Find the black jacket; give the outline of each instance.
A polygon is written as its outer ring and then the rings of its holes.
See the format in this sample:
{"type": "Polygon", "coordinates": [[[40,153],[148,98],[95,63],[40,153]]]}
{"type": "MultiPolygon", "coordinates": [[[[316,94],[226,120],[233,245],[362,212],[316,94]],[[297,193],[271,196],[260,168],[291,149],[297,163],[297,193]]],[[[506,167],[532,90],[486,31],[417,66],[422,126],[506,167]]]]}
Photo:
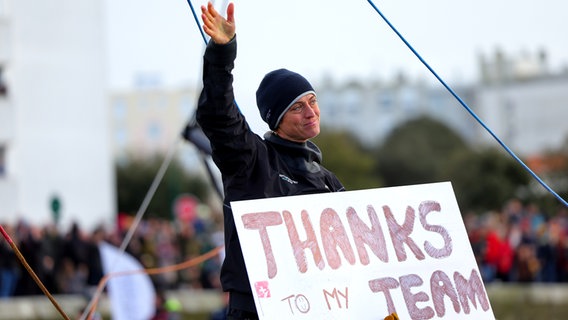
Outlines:
{"type": "Polygon", "coordinates": [[[269,132],[262,138],[251,131],[246,121],[234,101],[232,71],[237,50],[236,37],[225,45],[218,45],[210,41],[204,54],[203,87],[199,100],[197,112],[197,121],[211,142],[213,159],[221,173],[224,187],[224,226],[226,255],[221,272],[221,282],[224,290],[241,294],[251,300],[241,309],[255,311],[249,282],[230,205],[231,201],[327,192],[342,191],[344,188],[336,176],[321,165],[321,152],[313,142],[298,143],[285,140],[269,132]]]}

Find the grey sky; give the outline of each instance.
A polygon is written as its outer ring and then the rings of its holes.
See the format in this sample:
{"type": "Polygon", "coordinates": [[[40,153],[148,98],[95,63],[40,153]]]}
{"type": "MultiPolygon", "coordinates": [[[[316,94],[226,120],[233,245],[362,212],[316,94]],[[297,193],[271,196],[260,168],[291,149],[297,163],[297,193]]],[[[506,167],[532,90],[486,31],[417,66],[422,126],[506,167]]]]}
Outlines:
{"type": "MultiPolygon", "coordinates": [[[[316,84],[326,73],[339,81],[348,78],[378,78],[387,80],[401,70],[411,77],[425,79],[435,85],[437,81],[390,29],[366,0],[255,0],[235,0],[238,44],[239,48],[235,71],[235,91],[242,110],[254,109],[254,92],[264,73],[277,68],[285,67],[301,73],[316,84]]],[[[477,76],[477,58],[479,54],[491,55],[498,46],[507,54],[517,56],[524,52],[535,54],[542,48],[548,52],[550,70],[554,70],[568,65],[568,43],[563,35],[568,29],[568,3],[555,0],[530,1],[526,0],[377,0],[373,1],[381,11],[442,78],[450,84],[475,80],[477,76]]],[[[197,85],[203,49],[203,41],[186,0],[106,0],[109,71],[109,85],[115,89],[132,87],[136,75],[141,73],[158,75],[162,84],[169,86],[197,85]]],[[[191,1],[199,14],[199,7],[207,1],[191,1]]],[[[216,1],[216,6],[224,12],[226,8],[219,8],[225,1],[216,1]]],[[[250,117],[257,117],[254,110],[250,117]]]]}

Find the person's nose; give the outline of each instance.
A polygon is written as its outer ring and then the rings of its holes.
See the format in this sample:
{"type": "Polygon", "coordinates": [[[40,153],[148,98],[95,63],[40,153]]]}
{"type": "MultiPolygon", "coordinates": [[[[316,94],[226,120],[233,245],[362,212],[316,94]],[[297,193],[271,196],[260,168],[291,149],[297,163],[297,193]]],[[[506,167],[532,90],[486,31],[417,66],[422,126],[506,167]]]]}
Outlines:
{"type": "Polygon", "coordinates": [[[313,107],[308,104],[307,104],[304,109],[305,110],[304,115],[305,117],[310,118],[315,116],[315,112],[313,108],[313,107]]]}

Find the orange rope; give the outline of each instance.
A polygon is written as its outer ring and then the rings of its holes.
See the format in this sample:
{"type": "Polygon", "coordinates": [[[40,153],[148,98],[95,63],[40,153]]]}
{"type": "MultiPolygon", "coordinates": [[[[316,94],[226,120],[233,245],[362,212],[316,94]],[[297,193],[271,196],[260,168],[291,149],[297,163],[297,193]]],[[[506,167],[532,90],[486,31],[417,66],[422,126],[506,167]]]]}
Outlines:
{"type": "Polygon", "coordinates": [[[33,279],[40,288],[45,295],[46,295],[53,305],[65,320],[70,320],[70,319],[55,299],[50,293],[37,276],[33,270],[29,265],[15,244],[7,233],[0,224],[0,231],[6,240],[10,245],[20,261],[33,279]]]}
{"type": "MultiPolygon", "coordinates": [[[[97,306],[99,298],[107,282],[113,277],[130,275],[143,273],[150,275],[163,273],[180,270],[194,266],[212,258],[218,254],[222,250],[224,246],[219,246],[204,254],[186,261],[179,264],[158,268],[154,268],[135,270],[110,273],[104,276],[99,283],[93,299],[94,303],[90,309],[87,319],[91,319],[94,312],[97,306]]],[[[71,320],[48,290],[47,289],[29,265],[11,238],[0,224],[0,232],[11,247],[20,261],[33,279],[65,320],[71,320]]]]}
{"type": "Polygon", "coordinates": [[[110,273],[105,275],[100,281],[96,291],[93,298],[93,304],[91,307],[87,316],[87,319],[91,319],[91,318],[97,307],[99,299],[107,283],[111,278],[119,276],[124,276],[143,273],[150,275],[163,273],[180,270],[194,266],[212,258],[218,254],[222,250],[224,246],[219,246],[204,254],[186,261],[179,264],[156,268],[143,269],[110,273]]]}

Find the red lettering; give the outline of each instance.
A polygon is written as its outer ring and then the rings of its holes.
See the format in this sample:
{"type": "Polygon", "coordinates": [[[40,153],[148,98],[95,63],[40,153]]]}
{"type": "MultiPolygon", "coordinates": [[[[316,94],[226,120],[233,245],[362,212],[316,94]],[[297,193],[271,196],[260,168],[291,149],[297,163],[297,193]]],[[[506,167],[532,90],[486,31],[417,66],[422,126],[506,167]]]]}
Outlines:
{"type": "MultiPolygon", "coordinates": [[[[304,232],[299,231],[293,216],[291,212],[284,210],[281,214],[275,211],[248,213],[241,217],[245,229],[258,231],[264,251],[269,279],[276,277],[278,270],[267,227],[278,226],[285,223],[292,251],[298,269],[301,273],[305,273],[309,270],[306,254],[307,250],[311,251],[314,264],[321,270],[325,269],[326,263],[334,270],[341,268],[344,258],[351,266],[356,263],[355,253],[347,231],[337,212],[331,208],[326,208],[321,212],[319,224],[321,240],[320,245],[308,212],[301,210],[301,227],[304,232]]],[[[424,241],[424,248],[419,248],[412,236],[417,212],[411,207],[407,205],[403,223],[399,224],[389,206],[382,207],[395,253],[399,262],[407,261],[407,247],[417,260],[425,260],[424,250],[431,258],[440,259],[451,255],[453,248],[452,239],[447,229],[442,226],[428,223],[428,216],[433,212],[441,212],[440,202],[432,201],[423,201],[418,208],[420,224],[426,230],[440,235],[444,242],[443,246],[436,247],[429,241],[424,241]]],[[[369,265],[371,261],[368,250],[372,252],[381,262],[389,263],[389,258],[387,248],[387,241],[381,223],[373,206],[367,205],[368,220],[363,220],[353,207],[347,207],[346,217],[351,235],[360,261],[362,265],[369,265]]],[[[459,298],[463,305],[463,299],[474,299],[470,295],[479,293],[475,282],[469,283],[473,291],[464,292],[459,298]]],[[[447,295],[451,298],[449,291],[445,287],[441,287],[442,296],[447,295]]]]}
{"type": "Polygon", "coordinates": [[[415,294],[411,293],[411,288],[423,285],[423,281],[418,275],[410,274],[400,277],[400,284],[402,293],[408,310],[410,315],[411,319],[430,319],[434,316],[434,312],[431,307],[418,308],[416,304],[419,302],[425,302],[429,301],[429,297],[425,292],[421,291],[415,294]]]}
{"type": "Polygon", "coordinates": [[[445,308],[444,297],[448,296],[453,305],[455,313],[459,313],[461,309],[458,296],[456,291],[450,279],[443,271],[437,270],[432,275],[430,279],[430,284],[433,304],[437,314],[438,318],[443,318],[445,314],[445,308]]]}
{"type": "Polygon", "coordinates": [[[413,230],[415,216],[415,212],[413,208],[409,206],[407,208],[403,225],[399,225],[396,220],[389,207],[387,206],[383,206],[383,210],[386,218],[389,231],[397,257],[399,261],[405,261],[407,257],[404,248],[405,242],[418,260],[425,260],[425,255],[418,247],[414,241],[410,236],[413,230]]]}
{"type": "Polygon", "coordinates": [[[363,222],[352,207],[349,207],[347,211],[347,217],[360,260],[363,265],[367,265],[370,263],[368,254],[365,245],[369,246],[373,253],[383,262],[388,262],[388,255],[385,238],[379,221],[376,213],[373,207],[369,205],[367,209],[368,214],[371,224],[370,228],[363,222]]]}
{"type": "Polygon", "coordinates": [[[471,301],[474,307],[477,309],[476,297],[478,298],[481,306],[482,310],[487,311],[490,307],[489,301],[486,295],[481,278],[476,270],[473,268],[468,281],[464,276],[457,272],[454,273],[454,280],[458,293],[459,298],[463,309],[466,314],[470,314],[470,307],[468,301],[471,301]]]}
{"type": "Polygon", "coordinates": [[[420,221],[425,230],[434,232],[439,233],[442,237],[444,241],[444,246],[439,249],[435,248],[429,241],[425,241],[424,245],[426,253],[433,258],[439,259],[447,257],[451,255],[453,247],[451,238],[448,231],[443,227],[439,225],[432,225],[427,223],[426,218],[429,213],[433,211],[439,212],[441,211],[441,207],[439,203],[435,201],[424,201],[419,205],[420,221]]]}
{"type": "Polygon", "coordinates": [[[327,304],[328,310],[331,310],[331,306],[328,297],[333,298],[336,300],[338,308],[341,309],[342,307],[340,296],[345,300],[345,308],[348,309],[349,307],[348,287],[345,288],[345,293],[343,293],[339,290],[336,289],[338,288],[334,288],[332,292],[330,294],[327,290],[323,289],[324,298],[325,298],[327,304]]]}
{"type": "Polygon", "coordinates": [[[428,302],[430,298],[426,292],[422,291],[414,293],[410,290],[415,287],[419,287],[423,285],[423,280],[419,275],[413,274],[403,275],[397,280],[389,277],[374,279],[369,281],[369,287],[372,292],[384,292],[389,313],[397,312],[393,300],[392,295],[390,290],[400,287],[405,303],[407,309],[411,319],[430,319],[437,315],[440,319],[446,316],[445,300],[446,295],[452,303],[455,313],[458,314],[463,310],[465,314],[470,314],[469,300],[477,308],[476,298],[479,300],[482,310],[486,311],[490,309],[489,301],[485,292],[482,281],[477,271],[473,269],[469,280],[464,277],[458,272],[454,272],[454,285],[447,274],[440,270],[434,271],[430,278],[430,290],[435,312],[432,307],[426,306],[420,309],[416,304],[428,302]]]}
{"type": "Polygon", "coordinates": [[[281,301],[285,301],[285,299],[288,303],[288,305],[292,314],[294,313],[293,310],[291,303],[291,299],[295,297],[295,295],[291,295],[282,299],[281,300],[281,301]]]}
{"type": "Polygon", "coordinates": [[[341,265],[341,259],[336,248],[339,246],[348,262],[352,265],[355,263],[355,256],[345,229],[337,213],[333,209],[327,208],[322,213],[320,217],[320,230],[322,239],[322,243],[327,259],[329,265],[334,269],[338,269],[341,265]]]}
{"type": "Polygon", "coordinates": [[[305,253],[305,249],[310,249],[317,267],[321,270],[325,267],[325,262],[323,259],[311,221],[307,212],[304,209],[301,213],[302,222],[305,230],[307,239],[305,241],[301,241],[299,236],[291,214],[288,210],[283,212],[284,221],[288,230],[288,234],[298,269],[301,273],[305,273],[308,268],[305,253]]]}
{"type": "Polygon", "coordinates": [[[389,314],[397,312],[394,303],[392,296],[390,292],[391,289],[395,289],[399,287],[398,281],[393,278],[388,277],[384,278],[374,279],[369,281],[369,286],[372,292],[376,293],[377,292],[383,292],[385,296],[386,301],[389,314]]]}
{"type": "Polygon", "coordinates": [[[274,226],[282,224],[282,218],[279,212],[273,211],[263,212],[244,214],[242,217],[243,224],[246,229],[259,230],[260,237],[262,242],[266,260],[268,276],[271,279],[275,277],[277,273],[277,267],[267,230],[267,226],[274,226]]]}

